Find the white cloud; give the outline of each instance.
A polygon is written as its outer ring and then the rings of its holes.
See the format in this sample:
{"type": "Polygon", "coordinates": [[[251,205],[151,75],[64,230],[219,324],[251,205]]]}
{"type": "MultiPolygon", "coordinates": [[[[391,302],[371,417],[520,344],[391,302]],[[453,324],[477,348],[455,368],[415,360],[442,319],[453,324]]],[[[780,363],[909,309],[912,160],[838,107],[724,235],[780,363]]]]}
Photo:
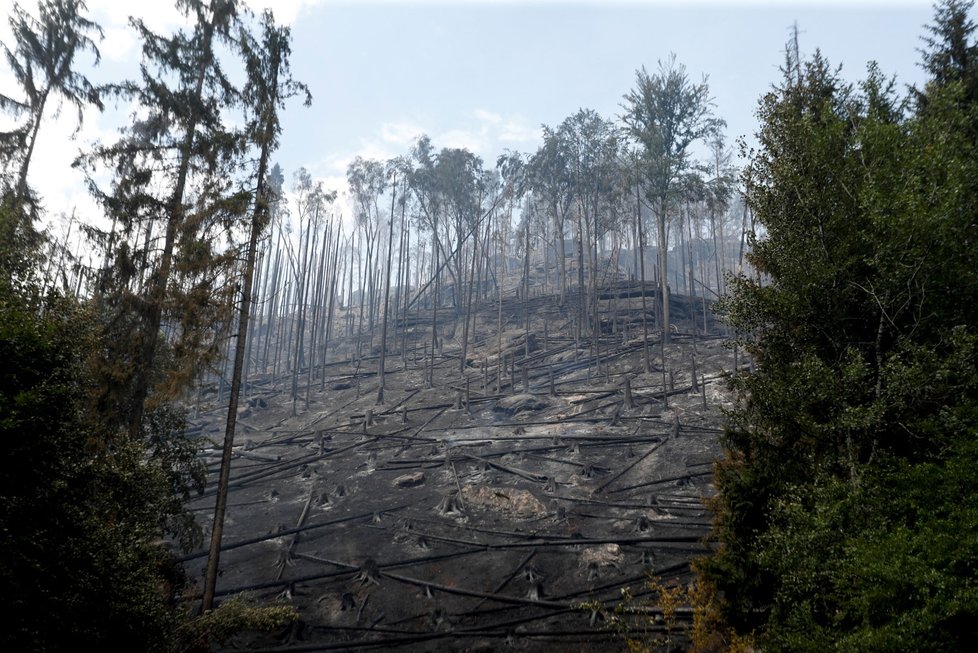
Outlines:
{"type": "Polygon", "coordinates": [[[504,119],[500,115],[490,111],[481,108],[477,108],[473,112],[476,118],[484,123],[495,124],[501,123],[504,119]]]}
{"type": "Polygon", "coordinates": [[[114,130],[108,131],[101,128],[98,111],[92,109],[86,110],[81,129],[76,132],[77,114],[72,106],[67,106],[55,120],[53,112],[41,126],[30,166],[29,181],[38,193],[50,219],[54,219],[58,214],[75,212],[81,221],[90,224],[100,224],[103,212],[87,191],[84,172],[71,166],[81,149],[96,140],[114,139],[114,130]]]}
{"type": "Polygon", "coordinates": [[[279,24],[289,25],[294,24],[300,13],[304,8],[314,6],[322,3],[326,0],[245,0],[247,5],[257,14],[267,8],[272,9],[276,20],[279,24]]]}
{"type": "Polygon", "coordinates": [[[539,129],[528,124],[522,117],[503,115],[478,107],[471,114],[475,120],[463,126],[447,130],[432,138],[435,147],[465,148],[480,156],[491,165],[489,157],[493,158],[506,149],[531,149],[536,147],[539,141],[539,129]]]}
{"type": "Polygon", "coordinates": [[[383,162],[395,157],[402,153],[402,148],[394,147],[388,142],[384,141],[382,138],[363,140],[360,148],[356,151],[355,156],[359,156],[365,159],[383,162]]]}
{"type": "Polygon", "coordinates": [[[403,146],[409,146],[415,142],[425,131],[422,127],[415,123],[410,121],[399,121],[401,122],[385,123],[381,126],[380,133],[380,138],[383,142],[403,146]]]}
{"type": "Polygon", "coordinates": [[[433,137],[433,144],[437,149],[446,148],[453,148],[466,149],[479,156],[485,155],[488,143],[485,135],[484,130],[460,128],[446,130],[433,137]]]}
{"type": "Polygon", "coordinates": [[[484,108],[476,108],[454,126],[447,129],[435,131],[430,126],[408,119],[384,122],[373,134],[360,139],[357,148],[343,153],[334,152],[308,167],[315,176],[318,171],[323,179],[329,177],[338,181],[336,188],[345,188],[346,169],[355,157],[383,162],[399,156],[407,156],[420,135],[429,134],[435,151],[445,148],[464,148],[483,158],[484,164],[491,167],[497,156],[507,149],[531,150],[537,148],[540,138],[539,128],[529,124],[521,116],[500,114],[484,108]]]}
{"type": "Polygon", "coordinates": [[[132,59],[138,55],[138,42],[135,32],[130,25],[113,25],[104,27],[104,40],[98,45],[102,58],[107,61],[124,62],[132,59]]]}
{"type": "Polygon", "coordinates": [[[520,145],[526,148],[537,146],[541,139],[541,129],[537,126],[532,126],[527,123],[521,118],[513,118],[504,122],[500,129],[498,138],[502,142],[520,145]]]}

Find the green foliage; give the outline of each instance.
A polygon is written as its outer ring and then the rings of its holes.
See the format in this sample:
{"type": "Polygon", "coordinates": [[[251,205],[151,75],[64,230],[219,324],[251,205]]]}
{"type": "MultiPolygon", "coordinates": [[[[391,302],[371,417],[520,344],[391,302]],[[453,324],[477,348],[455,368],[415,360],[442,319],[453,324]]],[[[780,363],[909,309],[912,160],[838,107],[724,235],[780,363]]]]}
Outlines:
{"type": "MultiPolygon", "coordinates": [[[[186,438],[184,418],[170,410],[156,410],[147,421],[144,440],[105,435],[90,396],[95,387],[90,365],[91,357],[101,349],[99,330],[91,307],[54,294],[42,296],[33,282],[37,255],[28,249],[15,253],[17,265],[0,273],[0,466],[0,588],[0,609],[10,625],[0,637],[4,650],[75,650],[88,647],[163,651],[179,617],[175,601],[185,586],[185,578],[162,541],[168,533],[186,546],[195,543],[196,527],[181,500],[202,486],[204,469],[196,458],[196,444],[186,438]]],[[[0,209],[0,219],[15,210],[8,204],[0,209]]]]}
{"type": "MultiPolygon", "coordinates": [[[[659,72],[651,76],[644,68],[636,72],[636,88],[625,96],[623,120],[629,135],[640,147],[638,153],[637,180],[656,217],[657,247],[662,251],[668,251],[667,221],[676,211],[683,197],[695,196],[702,183],[696,173],[703,168],[691,160],[693,144],[699,141],[708,143],[718,137],[725,123],[712,115],[713,104],[706,78],[697,84],[690,80],[684,65],[678,64],[674,53],[667,62],[659,62],[659,72]]],[[[670,339],[670,304],[668,292],[663,291],[661,305],[662,340],[667,344],[670,339]]],[[[668,256],[657,256],[659,282],[666,285],[668,278],[668,256]]],[[[643,228],[639,226],[639,241],[643,241],[643,228]]]]}
{"type": "Polygon", "coordinates": [[[699,577],[685,585],[676,578],[667,579],[649,575],[637,593],[629,587],[620,588],[621,598],[611,609],[599,600],[581,603],[576,609],[590,613],[593,628],[600,621],[623,638],[630,653],[650,653],[654,651],[673,651],[682,648],[693,653],[723,650],[729,653],[747,653],[754,650],[751,637],[736,634],[723,624],[720,618],[718,598],[714,587],[699,577]]]}
{"type": "Polygon", "coordinates": [[[80,109],[89,102],[100,106],[98,91],[70,70],[75,50],[96,49],[87,35],[101,30],[78,14],[85,4],[76,0],[44,0],[37,23],[16,7],[12,21],[18,48],[6,56],[27,95],[25,101],[0,95],[0,109],[27,115],[27,123],[0,137],[0,161],[6,174],[0,207],[0,544],[0,610],[9,625],[0,636],[0,648],[13,651],[104,650],[166,651],[207,649],[241,629],[276,629],[296,617],[291,607],[261,607],[233,600],[197,618],[187,600],[189,584],[171,549],[198,547],[202,533],[185,505],[192,492],[203,490],[206,469],[198,457],[198,443],[187,436],[186,417],[166,401],[182,392],[201,368],[219,355],[217,340],[233,306],[239,221],[256,196],[235,174],[247,147],[275,145],[279,129],[275,109],[283,99],[306,90],[287,76],[288,34],[265,15],[263,36],[275,42],[274,53],[254,42],[237,19],[237,2],[223,0],[178,2],[179,8],[197,19],[194,35],[157,36],[135,21],[144,42],[144,79],[107,89],[149,107],[117,147],[102,148],[83,163],[109,162],[118,176],[110,192],[99,195],[114,223],[103,239],[108,266],[100,273],[94,298],[72,299],[38,290],[42,235],[32,228],[41,211],[26,188],[27,168],[48,95],[59,95],[80,109]],[[240,106],[240,98],[212,55],[214,39],[236,46],[240,38],[249,72],[281,81],[271,92],[260,83],[249,86],[255,101],[248,108],[250,136],[222,127],[223,111],[240,106]],[[149,235],[164,216],[167,254],[160,257],[149,235]],[[143,404],[151,384],[152,400],[143,404]]]}
{"type": "Polygon", "coordinates": [[[5,650],[73,650],[110,645],[133,650],[151,650],[164,642],[172,617],[170,603],[174,589],[182,585],[181,575],[161,544],[156,500],[163,490],[148,473],[141,444],[121,442],[110,448],[101,447],[86,414],[86,356],[93,342],[92,319],[81,306],[57,297],[44,299],[16,294],[5,283],[0,290],[0,358],[5,361],[0,381],[0,436],[3,470],[0,474],[0,547],[5,552],[0,565],[0,608],[10,625],[2,635],[5,650]]]}
{"type": "MultiPolygon", "coordinates": [[[[223,46],[238,52],[243,37],[245,11],[236,0],[184,0],[177,7],[187,18],[187,27],[172,34],[156,34],[137,18],[131,21],[142,43],[140,78],[102,87],[102,94],[135,105],[137,117],[114,144],[99,146],[76,162],[88,172],[90,188],[112,224],[110,231],[87,230],[105,257],[106,267],[100,274],[98,292],[106,330],[114,335],[104,341],[103,387],[111,389],[99,398],[105,417],[128,425],[130,436],[137,437],[146,411],[181,397],[194,380],[220,358],[236,295],[244,218],[253,198],[252,187],[239,183],[251,137],[230,125],[233,115],[244,107],[240,88],[231,83],[218,54],[223,46]],[[162,327],[168,332],[166,361],[159,360],[162,327]],[[99,187],[99,172],[109,172],[113,181],[108,187],[99,187]]],[[[247,67],[253,67],[253,52],[245,55],[247,67]]]]}
{"type": "Polygon", "coordinates": [[[687,604],[696,588],[683,586],[675,579],[668,581],[649,575],[636,595],[629,586],[620,589],[621,599],[610,609],[600,601],[585,602],[578,606],[578,610],[590,612],[593,626],[600,619],[612,630],[622,637],[630,653],[649,653],[660,650],[674,650],[688,640],[691,628],[687,604]]]}
{"type": "Polygon", "coordinates": [[[623,117],[628,133],[642,148],[641,174],[649,201],[661,204],[656,210],[666,211],[665,204],[673,202],[682,177],[692,167],[691,146],[697,141],[708,140],[719,132],[724,123],[712,115],[712,101],[706,79],[697,84],[691,80],[684,65],[677,62],[675,53],[666,62],[660,61],[658,72],[650,75],[644,67],[636,72],[636,88],[625,95],[625,113],[623,117]]]}
{"type": "MultiPolygon", "coordinates": [[[[717,531],[722,546],[701,568],[724,597],[725,619],[742,634],[756,630],[764,650],[811,651],[875,651],[960,650],[975,637],[977,537],[978,461],[978,262],[974,245],[978,231],[978,163],[976,105],[968,99],[967,76],[943,77],[928,85],[926,99],[912,114],[873,65],[861,86],[846,85],[819,53],[801,66],[788,58],[784,83],[761,100],[761,149],[744,174],[748,200],[767,235],[753,246],[752,261],[763,277],[731,279],[735,291],[723,307],[756,362],[756,372],[731,379],[740,399],[725,439],[730,456],[718,469],[717,531]]],[[[938,16],[960,8],[968,3],[943,3],[938,16]]]]}
{"type": "Polygon", "coordinates": [[[147,485],[155,490],[155,500],[152,494],[146,498],[157,517],[161,532],[174,537],[182,549],[189,550],[201,543],[202,533],[192,514],[183,508],[194,492],[201,493],[206,486],[206,465],[198,458],[199,444],[186,435],[187,421],[184,413],[169,406],[162,406],[147,414],[143,427],[144,432],[143,445],[146,451],[141,471],[148,479],[147,485]]]}
{"type": "MultiPolygon", "coordinates": [[[[926,47],[922,52],[924,69],[931,75],[932,84],[940,87],[952,83],[959,83],[965,88],[969,102],[978,101],[978,47],[970,40],[975,30],[975,25],[969,16],[973,8],[973,0],[941,0],[935,4],[935,16],[933,25],[927,26],[928,34],[923,37],[926,47]]],[[[925,108],[927,104],[927,93],[917,95],[925,108]]]]}
{"type": "Polygon", "coordinates": [[[213,646],[225,643],[233,636],[243,631],[272,631],[288,625],[298,618],[298,614],[294,607],[287,605],[259,605],[245,596],[236,596],[221,603],[217,608],[195,618],[188,618],[177,631],[173,651],[210,651],[213,646]]]}
{"type": "Polygon", "coordinates": [[[27,184],[28,171],[41,122],[48,102],[57,99],[74,105],[81,123],[85,107],[89,104],[103,108],[97,90],[89,80],[75,70],[75,56],[86,50],[93,51],[96,66],[101,58],[91,34],[103,35],[100,27],[82,15],[86,8],[83,0],[42,0],[38,5],[38,17],[33,17],[18,4],[14,3],[8,20],[14,39],[13,48],[6,44],[2,45],[7,65],[20,88],[20,98],[0,94],[0,110],[18,117],[25,113],[27,118],[9,132],[0,132],[0,164],[3,168],[4,188],[13,190],[19,203],[34,203],[27,184]]]}
{"type": "Polygon", "coordinates": [[[218,610],[197,618],[178,603],[187,587],[187,580],[163,540],[170,535],[186,550],[200,542],[199,528],[182,506],[192,491],[203,488],[205,470],[196,456],[197,444],[186,437],[186,417],[171,408],[159,408],[146,415],[142,440],[117,433],[107,438],[91,410],[90,353],[99,349],[97,322],[87,307],[59,296],[39,297],[0,278],[0,432],[0,551],[0,610],[9,624],[0,636],[0,648],[13,651],[122,650],[145,651],[204,650],[241,630],[275,629],[296,618],[293,608],[279,606],[261,607],[239,600],[226,601],[218,610]]]}
{"type": "Polygon", "coordinates": [[[12,192],[6,192],[0,198],[0,275],[6,283],[15,286],[31,285],[34,275],[34,264],[40,244],[40,236],[33,226],[30,212],[22,208],[12,192]]]}
{"type": "Polygon", "coordinates": [[[939,462],[914,463],[890,457],[867,469],[858,488],[836,477],[825,477],[810,485],[796,487],[775,502],[770,528],[759,540],[761,547],[760,563],[778,578],[780,585],[772,609],[765,644],[770,650],[915,651],[964,650],[978,635],[978,582],[974,579],[978,557],[978,513],[973,502],[957,498],[976,496],[978,477],[973,468],[978,449],[970,433],[954,445],[939,462]]]}

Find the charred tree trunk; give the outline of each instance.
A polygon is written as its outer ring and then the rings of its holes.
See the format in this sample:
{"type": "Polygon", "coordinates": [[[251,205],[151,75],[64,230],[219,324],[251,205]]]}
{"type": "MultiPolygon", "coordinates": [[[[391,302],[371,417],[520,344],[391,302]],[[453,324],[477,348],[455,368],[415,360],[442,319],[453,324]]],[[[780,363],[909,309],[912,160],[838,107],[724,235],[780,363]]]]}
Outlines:
{"type": "Polygon", "coordinates": [[[658,230],[658,254],[659,282],[661,286],[661,307],[662,321],[661,328],[663,345],[670,343],[670,295],[667,275],[668,271],[668,246],[666,228],[665,201],[660,199],[659,206],[659,212],[657,216],[658,230]]]}
{"type": "Polygon", "coordinates": [[[644,229],[641,214],[640,188],[636,185],[636,199],[637,197],[636,214],[639,256],[640,279],[642,290],[641,296],[642,300],[643,353],[644,369],[645,373],[650,373],[651,367],[649,348],[649,336],[647,314],[648,316],[644,250],[644,229]]]}
{"type": "Polygon", "coordinates": [[[304,249],[296,277],[297,317],[297,323],[295,331],[295,344],[292,374],[291,396],[292,400],[292,416],[297,415],[298,387],[298,377],[305,358],[305,326],[306,310],[308,303],[307,296],[309,279],[308,268],[309,270],[310,242],[314,237],[314,231],[315,220],[311,215],[305,231],[305,238],[304,249]]]}
{"type": "Polygon", "coordinates": [[[473,296],[476,291],[474,282],[476,267],[478,259],[479,237],[479,231],[477,228],[473,241],[473,250],[471,260],[471,267],[468,286],[465,296],[465,308],[463,318],[462,348],[461,352],[459,370],[459,376],[462,377],[465,372],[467,352],[468,352],[469,324],[472,308],[473,296]]]}
{"type": "Polygon", "coordinates": [[[397,180],[395,174],[392,185],[391,211],[388,234],[388,245],[384,297],[382,331],[380,347],[379,382],[376,404],[380,405],[384,404],[384,400],[387,342],[387,338],[390,309],[390,283],[393,247],[393,227],[396,198],[396,192],[397,180]]]}

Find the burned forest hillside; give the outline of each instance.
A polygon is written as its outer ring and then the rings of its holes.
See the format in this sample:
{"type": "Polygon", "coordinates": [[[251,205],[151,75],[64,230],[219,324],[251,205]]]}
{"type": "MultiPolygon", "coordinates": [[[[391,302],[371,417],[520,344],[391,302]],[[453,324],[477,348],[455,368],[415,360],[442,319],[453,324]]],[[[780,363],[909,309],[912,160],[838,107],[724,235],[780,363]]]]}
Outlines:
{"type": "Polygon", "coordinates": [[[263,0],[187,0],[114,6],[117,0],[12,2],[0,37],[0,418],[0,649],[14,651],[446,651],[938,652],[971,650],[978,636],[978,21],[974,0],[937,0],[928,24],[915,6],[781,8],[647,3],[274,3],[279,20],[263,0]],[[668,40],[714,70],[688,70],[668,40]],[[919,56],[909,77],[899,48],[919,56]],[[917,50],[899,35],[920,28],[917,50]]]}
{"type": "MultiPolygon", "coordinates": [[[[666,620],[650,598],[649,577],[683,587],[691,581],[690,559],[706,552],[710,522],[704,501],[712,495],[712,465],[720,457],[719,435],[726,396],[724,376],[732,372],[735,358],[708,303],[700,298],[673,296],[672,342],[664,344],[654,329],[655,288],[641,283],[617,280],[600,288],[595,337],[578,335],[572,298],[561,307],[557,293],[520,296],[518,284],[473,301],[465,361],[460,340],[466,316],[450,307],[413,309],[390,328],[383,397],[380,403],[379,338],[363,334],[359,357],[355,334],[338,338],[323,367],[301,371],[297,397],[289,374],[252,374],[245,385],[235,441],[218,597],[246,592],[262,600],[284,600],[297,608],[299,620],[276,636],[238,641],[253,650],[357,650],[378,648],[404,650],[621,650],[623,632],[610,619],[629,587],[636,612],[629,634],[651,641],[681,643],[692,619],[687,605],[666,620]],[[431,350],[433,323],[438,346],[431,350]]],[[[202,438],[219,441],[225,416],[219,384],[209,386],[193,421],[202,438]]],[[[216,446],[203,452],[210,472],[207,491],[191,504],[204,524],[212,509],[220,451],[216,446]]],[[[205,551],[181,558],[191,575],[202,576],[205,551]]]]}

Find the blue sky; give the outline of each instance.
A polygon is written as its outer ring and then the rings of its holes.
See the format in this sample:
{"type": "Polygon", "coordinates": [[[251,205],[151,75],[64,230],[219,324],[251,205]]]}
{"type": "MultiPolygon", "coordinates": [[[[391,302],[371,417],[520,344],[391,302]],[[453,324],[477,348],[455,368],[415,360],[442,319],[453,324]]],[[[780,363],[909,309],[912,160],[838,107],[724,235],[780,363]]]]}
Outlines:
{"type": "MultiPolygon", "coordinates": [[[[728,122],[728,142],[742,136],[752,142],[758,98],[777,81],[790,26],[798,21],[802,54],[811,54],[817,47],[853,81],[862,78],[870,59],[903,84],[920,82],[919,52],[924,25],[932,19],[931,3],[922,0],[783,2],[633,0],[629,2],[489,1],[422,2],[418,1],[248,0],[254,6],[271,3],[278,17],[293,26],[293,76],[309,85],[315,99],[311,108],[294,105],[285,113],[282,145],[276,157],[289,177],[301,165],[329,186],[342,189],[345,167],[357,155],[379,159],[407,153],[416,136],[427,132],[436,147],[468,147],[491,165],[506,148],[530,152],[539,145],[540,124],[555,125],[581,108],[594,109],[607,118],[615,118],[640,66],[652,71],[673,52],[694,80],[707,75],[718,115],[728,122]]],[[[40,190],[51,210],[95,211],[86,201],[76,173],[67,168],[73,155],[91,139],[113,137],[117,115],[90,115],[74,141],[69,140],[73,128],[65,115],[59,123],[46,127],[31,182],[40,190]]],[[[87,0],[92,16],[106,28],[102,67],[93,77],[114,80],[135,74],[139,48],[125,18],[138,11],[157,29],[169,29],[178,21],[170,1],[87,0]]],[[[10,93],[9,73],[0,66],[0,88],[10,93]]],[[[9,14],[10,0],[0,0],[4,15],[9,14]]]]}
{"type": "Polygon", "coordinates": [[[303,12],[294,27],[296,75],[309,82],[316,100],[311,112],[289,111],[283,149],[322,176],[338,175],[353,151],[380,157],[404,152],[410,139],[425,131],[437,146],[467,146],[489,162],[505,148],[531,150],[539,144],[540,124],[554,125],[581,108],[591,108],[612,119],[620,113],[622,96],[629,91],[641,66],[652,70],[673,52],[696,81],[706,73],[719,115],[728,121],[728,138],[751,137],[757,127],[754,112],[759,97],[777,80],[790,27],[797,20],[804,54],[819,48],[856,80],[871,58],[907,83],[919,80],[917,45],[931,13],[928,3],[868,4],[849,10],[837,4],[745,3],[534,3],[494,3],[473,5],[403,3],[396,6],[369,3],[319,6],[303,12]]]}

